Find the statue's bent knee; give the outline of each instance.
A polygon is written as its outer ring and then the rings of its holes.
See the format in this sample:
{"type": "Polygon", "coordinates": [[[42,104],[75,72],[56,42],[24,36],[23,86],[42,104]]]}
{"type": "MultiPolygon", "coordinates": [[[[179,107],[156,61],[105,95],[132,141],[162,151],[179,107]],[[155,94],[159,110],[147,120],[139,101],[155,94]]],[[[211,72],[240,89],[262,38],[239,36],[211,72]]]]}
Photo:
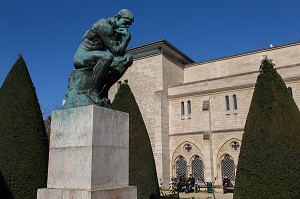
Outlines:
{"type": "Polygon", "coordinates": [[[132,65],[133,61],[133,56],[129,54],[127,54],[123,56],[115,57],[111,65],[111,69],[112,68],[116,69],[123,73],[128,67],[132,65]]]}
{"type": "Polygon", "coordinates": [[[102,52],[100,56],[98,55],[95,59],[96,64],[92,67],[100,67],[104,69],[109,67],[112,63],[114,59],[114,57],[111,53],[107,52],[103,53],[102,52]]]}

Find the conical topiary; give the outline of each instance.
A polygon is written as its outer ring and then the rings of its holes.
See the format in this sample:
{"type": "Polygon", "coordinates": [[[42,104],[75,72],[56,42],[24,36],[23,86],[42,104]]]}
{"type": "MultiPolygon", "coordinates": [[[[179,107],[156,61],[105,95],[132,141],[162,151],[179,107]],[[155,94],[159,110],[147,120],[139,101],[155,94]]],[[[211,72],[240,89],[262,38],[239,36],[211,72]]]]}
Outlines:
{"type": "Polygon", "coordinates": [[[8,194],[5,190],[0,192],[0,198],[28,199],[36,198],[37,189],[46,187],[47,179],[48,155],[48,144],[47,137],[40,108],[34,87],[24,60],[21,55],[12,67],[1,88],[0,99],[0,170],[3,178],[0,178],[6,183],[6,187],[10,190],[11,194],[8,194]]]}
{"type": "Polygon", "coordinates": [[[9,199],[13,198],[12,194],[4,179],[4,176],[3,178],[2,174],[0,170],[0,195],[1,199],[3,198],[4,199],[9,199]]]}
{"type": "Polygon", "coordinates": [[[149,137],[140,111],[133,94],[128,84],[121,84],[119,89],[112,104],[113,109],[129,113],[129,184],[137,187],[137,192],[138,199],[148,199],[154,195],[159,196],[159,191],[158,182],[155,164],[151,146],[149,137]]]}
{"type": "Polygon", "coordinates": [[[281,77],[274,68],[272,60],[266,58],[261,62],[260,73],[258,77],[250,107],[246,122],[240,154],[235,188],[234,195],[234,199],[261,199],[266,198],[271,199],[294,198],[300,198],[300,112],[281,77]]]}

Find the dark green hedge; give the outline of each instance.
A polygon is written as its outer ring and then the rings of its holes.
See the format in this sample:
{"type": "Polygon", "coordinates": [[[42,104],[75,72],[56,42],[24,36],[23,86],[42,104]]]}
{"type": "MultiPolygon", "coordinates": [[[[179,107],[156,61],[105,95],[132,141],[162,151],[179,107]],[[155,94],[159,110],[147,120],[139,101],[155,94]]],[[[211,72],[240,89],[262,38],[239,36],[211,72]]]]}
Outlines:
{"type": "Polygon", "coordinates": [[[159,196],[159,191],[158,182],[155,164],[151,146],[149,137],[140,111],[133,94],[128,84],[121,84],[119,89],[112,104],[113,108],[120,111],[129,113],[129,166],[129,184],[132,185],[137,186],[138,194],[138,199],[145,199],[154,198],[153,194],[159,196]]]}
{"type": "Polygon", "coordinates": [[[266,58],[261,62],[260,73],[258,77],[246,122],[239,159],[235,189],[234,194],[234,199],[261,199],[266,198],[271,199],[294,198],[300,198],[300,112],[281,77],[274,68],[272,61],[266,58]]]}
{"type": "Polygon", "coordinates": [[[31,199],[36,198],[37,189],[46,187],[47,178],[48,156],[48,144],[47,137],[40,108],[33,84],[30,77],[26,64],[21,55],[11,69],[1,88],[0,97],[0,163],[1,181],[5,182],[4,188],[1,187],[0,198],[31,199]]]}

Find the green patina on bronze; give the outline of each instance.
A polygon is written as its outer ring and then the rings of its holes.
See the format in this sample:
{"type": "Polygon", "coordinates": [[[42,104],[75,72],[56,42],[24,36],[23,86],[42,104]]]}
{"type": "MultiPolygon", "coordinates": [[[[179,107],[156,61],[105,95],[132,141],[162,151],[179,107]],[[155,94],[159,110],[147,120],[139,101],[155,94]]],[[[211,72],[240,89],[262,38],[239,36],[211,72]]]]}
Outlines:
{"type": "Polygon", "coordinates": [[[129,27],[134,20],[133,14],[128,9],[122,9],[114,17],[106,19],[101,19],[94,24],[84,35],[81,43],[76,53],[75,53],[73,61],[75,68],[69,76],[69,80],[68,89],[66,95],[66,101],[63,107],[64,109],[89,105],[96,105],[111,108],[111,104],[108,98],[108,92],[111,86],[119,80],[133,61],[133,56],[130,54],[126,54],[126,49],[131,39],[131,35],[128,30],[129,27]]]}

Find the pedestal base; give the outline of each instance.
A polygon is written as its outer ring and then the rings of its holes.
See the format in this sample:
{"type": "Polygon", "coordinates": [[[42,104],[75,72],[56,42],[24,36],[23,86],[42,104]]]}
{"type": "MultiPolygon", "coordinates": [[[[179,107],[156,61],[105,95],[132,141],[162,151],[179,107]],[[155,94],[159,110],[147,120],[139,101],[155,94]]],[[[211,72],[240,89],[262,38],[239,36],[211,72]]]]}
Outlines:
{"type": "Polygon", "coordinates": [[[129,187],[124,187],[109,189],[90,190],[70,189],[53,189],[49,188],[43,189],[39,189],[37,195],[37,199],[136,199],[137,197],[137,189],[136,187],[128,186],[129,187]]]}
{"type": "Polygon", "coordinates": [[[52,113],[49,160],[47,188],[95,190],[127,186],[129,185],[129,114],[97,106],[86,106],[75,108],[67,109],[56,111],[52,113]]]}

